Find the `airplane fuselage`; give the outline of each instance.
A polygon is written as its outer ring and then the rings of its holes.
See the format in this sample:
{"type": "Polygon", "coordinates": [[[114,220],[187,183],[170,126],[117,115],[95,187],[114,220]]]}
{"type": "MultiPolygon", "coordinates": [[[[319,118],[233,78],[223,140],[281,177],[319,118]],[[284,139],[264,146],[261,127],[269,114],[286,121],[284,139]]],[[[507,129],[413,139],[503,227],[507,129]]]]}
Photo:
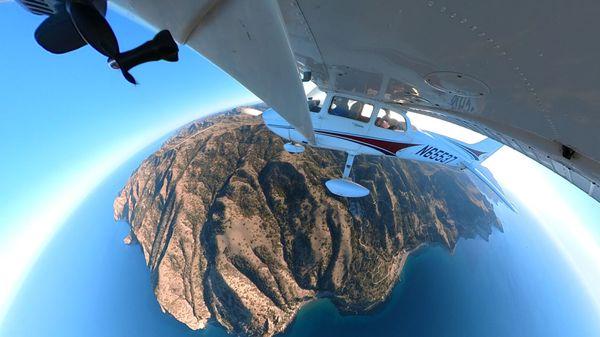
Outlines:
{"type": "MultiPolygon", "coordinates": [[[[311,143],[291,125],[273,109],[269,109],[262,114],[265,125],[273,132],[283,138],[295,143],[303,144],[328,149],[342,151],[355,155],[377,155],[392,156],[403,159],[444,165],[455,168],[464,168],[463,162],[468,161],[478,160],[477,155],[468,148],[464,149],[464,144],[456,143],[441,135],[418,130],[410,125],[408,118],[403,114],[405,122],[403,130],[391,130],[377,126],[378,113],[371,113],[371,116],[356,120],[332,114],[329,108],[333,94],[329,96],[322,108],[317,112],[311,112],[311,117],[315,133],[315,142],[311,143]]],[[[372,111],[377,111],[384,108],[374,102],[372,111]]]]}
{"type": "Polygon", "coordinates": [[[370,190],[350,180],[350,172],[355,155],[369,155],[392,156],[402,159],[432,164],[443,165],[450,168],[469,171],[492,190],[511,210],[517,211],[500,189],[480,170],[480,163],[502,146],[497,142],[487,139],[476,144],[467,144],[435,133],[422,131],[412,126],[405,112],[391,110],[395,107],[372,101],[367,101],[341,94],[329,93],[321,106],[318,100],[318,106],[310,106],[315,100],[309,101],[310,116],[314,129],[315,139],[311,142],[274,110],[269,108],[262,115],[263,120],[268,129],[290,142],[285,145],[287,152],[298,153],[303,151],[303,144],[328,149],[343,151],[348,154],[341,179],[330,179],[326,184],[331,193],[345,197],[361,197],[369,194],[370,190]]]}

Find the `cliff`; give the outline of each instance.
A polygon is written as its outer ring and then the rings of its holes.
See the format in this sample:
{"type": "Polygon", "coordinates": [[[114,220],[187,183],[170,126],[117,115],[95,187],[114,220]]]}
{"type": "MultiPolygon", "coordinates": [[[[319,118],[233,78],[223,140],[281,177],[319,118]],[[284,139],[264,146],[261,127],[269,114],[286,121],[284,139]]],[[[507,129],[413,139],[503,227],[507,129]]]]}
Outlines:
{"type": "Polygon", "coordinates": [[[209,320],[216,320],[228,330],[252,336],[270,336],[285,329],[303,303],[322,295],[330,297],[341,311],[351,313],[366,312],[384,301],[397,280],[408,252],[424,243],[438,243],[452,249],[460,237],[489,237],[493,226],[500,226],[490,203],[464,174],[445,169],[378,157],[357,157],[352,172],[353,179],[372,190],[369,196],[357,199],[340,198],[328,193],[324,186],[326,179],[339,177],[345,160],[345,154],[309,148],[302,155],[291,155],[283,151],[281,139],[268,131],[257,117],[227,115],[191,123],[180,131],[140,165],[114,202],[115,218],[127,221],[131,227],[132,241],[140,244],[152,275],[156,297],[164,310],[193,329],[203,328],[209,320]]]}

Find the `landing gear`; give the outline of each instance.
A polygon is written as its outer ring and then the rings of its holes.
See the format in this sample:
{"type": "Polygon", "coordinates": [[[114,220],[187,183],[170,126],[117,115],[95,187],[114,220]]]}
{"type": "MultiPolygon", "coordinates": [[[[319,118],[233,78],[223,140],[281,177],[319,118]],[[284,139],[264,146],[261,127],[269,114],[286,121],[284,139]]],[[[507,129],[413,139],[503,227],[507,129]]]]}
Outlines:
{"type": "Polygon", "coordinates": [[[304,152],[305,148],[300,144],[291,142],[287,142],[289,143],[284,144],[284,148],[288,153],[293,154],[299,154],[304,152]]]}
{"type": "Polygon", "coordinates": [[[352,181],[349,177],[350,173],[353,163],[355,155],[348,153],[346,163],[344,168],[343,177],[339,179],[333,179],[329,180],[325,183],[328,190],[332,193],[338,196],[354,198],[367,196],[370,192],[368,189],[359,184],[352,181]]]}

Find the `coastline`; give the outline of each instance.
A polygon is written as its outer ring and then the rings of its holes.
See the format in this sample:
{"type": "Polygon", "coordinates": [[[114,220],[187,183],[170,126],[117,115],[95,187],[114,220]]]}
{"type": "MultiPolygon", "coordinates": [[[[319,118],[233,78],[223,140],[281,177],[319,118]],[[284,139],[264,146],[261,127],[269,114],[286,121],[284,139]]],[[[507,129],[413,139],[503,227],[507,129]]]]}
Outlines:
{"type": "Polygon", "coordinates": [[[366,316],[383,311],[392,298],[392,294],[397,287],[402,283],[402,275],[405,269],[406,264],[409,258],[420,249],[428,247],[428,243],[421,243],[416,247],[407,251],[403,251],[398,255],[400,258],[396,270],[398,271],[395,277],[392,288],[390,287],[383,300],[364,310],[358,312],[344,311],[337,306],[330,292],[325,292],[317,293],[315,298],[306,301],[300,305],[298,309],[294,314],[289,322],[282,331],[275,334],[274,336],[284,336],[290,332],[290,331],[297,322],[298,318],[305,313],[304,311],[317,309],[310,306],[317,306],[330,303],[338,314],[343,317],[356,316],[366,316]]]}

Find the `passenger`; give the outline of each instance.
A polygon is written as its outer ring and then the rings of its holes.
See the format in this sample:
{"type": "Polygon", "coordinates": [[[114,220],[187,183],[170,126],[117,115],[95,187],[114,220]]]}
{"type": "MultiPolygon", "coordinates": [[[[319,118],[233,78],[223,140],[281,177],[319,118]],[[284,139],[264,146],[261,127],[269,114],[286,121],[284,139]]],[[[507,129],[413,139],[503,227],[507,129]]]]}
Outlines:
{"type": "Polygon", "coordinates": [[[375,125],[381,128],[388,129],[389,129],[390,125],[386,119],[384,118],[378,117],[375,124],[377,124],[375,125]]]}
{"type": "Polygon", "coordinates": [[[391,130],[398,130],[398,121],[390,117],[390,115],[389,114],[384,117],[389,126],[388,129],[391,130]]]}
{"type": "Polygon", "coordinates": [[[404,121],[399,121],[398,129],[402,131],[405,131],[406,129],[406,122],[404,121]]]}
{"type": "Polygon", "coordinates": [[[353,103],[351,107],[350,108],[349,113],[347,117],[353,119],[357,120],[361,120],[361,113],[363,109],[364,105],[362,102],[358,102],[353,103]]]}
{"type": "MultiPolygon", "coordinates": [[[[384,115],[380,117],[378,116],[376,120],[375,125],[381,128],[388,129],[390,128],[390,123],[388,120],[389,112],[390,111],[386,109],[382,109],[384,113],[384,115]]],[[[380,112],[381,114],[381,109],[380,112]]]]}

